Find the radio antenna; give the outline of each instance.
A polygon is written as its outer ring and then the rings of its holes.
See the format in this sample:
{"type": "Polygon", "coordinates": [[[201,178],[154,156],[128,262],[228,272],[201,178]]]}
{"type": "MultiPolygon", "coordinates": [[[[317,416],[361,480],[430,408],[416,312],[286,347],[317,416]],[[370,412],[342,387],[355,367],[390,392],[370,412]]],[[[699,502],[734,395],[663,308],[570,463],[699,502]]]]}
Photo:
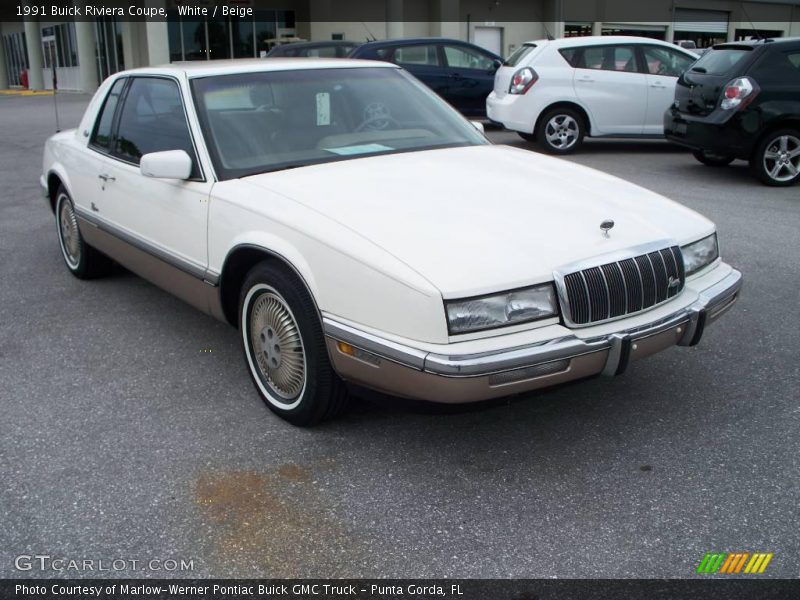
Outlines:
{"type": "Polygon", "coordinates": [[[60,132],[59,116],[58,112],[57,93],[57,81],[56,68],[55,57],[51,57],[54,59],[51,61],[52,69],[52,76],[53,98],[53,103],[55,116],[56,128],[56,133],[60,132]]]}
{"type": "Polygon", "coordinates": [[[365,22],[362,21],[361,23],[369,35],[371,39],[368,41],[376,41],[377,39],[367,26],[365,22]]]}
{"type": "Polygon", "coordinates": [[[755,33],[758,40],[764,39],[759,32],[755,27],[754,23],[747,12],[744,5],[744,1],[741,1],[741,7],[742,11],[749,22],[755,33]]]}

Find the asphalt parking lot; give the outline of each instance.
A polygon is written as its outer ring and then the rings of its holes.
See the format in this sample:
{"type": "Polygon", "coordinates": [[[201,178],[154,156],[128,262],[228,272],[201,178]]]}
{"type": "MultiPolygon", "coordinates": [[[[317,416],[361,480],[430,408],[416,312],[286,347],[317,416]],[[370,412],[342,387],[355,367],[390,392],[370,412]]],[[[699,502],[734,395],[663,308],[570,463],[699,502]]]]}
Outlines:
{"type": "MultiPolygon", "coordinates": [[[[797,577],[800,554],[797,506],[800,493],[800,320],[797,315],[800,274],[800,188],[769,189],[751,178],[743,162],[721,170],[702,166],[689,155],[662,142],[592,141],[569,160],[607,171],[677,200],[717,221],[724,259],[743,271],[746,284],[738,306],[709,330],[698,348],[674,348],[637,364],[621,377],[594,379],[455,414],[430,414],[391,403],[358,402],[344,417],[308,431],[295,428],[270,414],[252,388],[235,332],[122,269],[109,279],[81,283],[67,272],[58,249],[54,221],[38,191],[42,144],[54,128],[52,97],[0,97],[0,504],[0,577],[59,575],[51,571],[15,571],[16,555],[43,554],[71,559],[193,560],[192,572],[127,569],[103,574],[124,576],[361,577],[691,577],[705,552],[761,551],[775,554],[764,576],[797,577]]],[[[62,126],[75,126],[89,97],[64,94],[59,101],[62,126]]],[[[531,148],[514,134],[490,130],[491,140],[531,148]]]]}

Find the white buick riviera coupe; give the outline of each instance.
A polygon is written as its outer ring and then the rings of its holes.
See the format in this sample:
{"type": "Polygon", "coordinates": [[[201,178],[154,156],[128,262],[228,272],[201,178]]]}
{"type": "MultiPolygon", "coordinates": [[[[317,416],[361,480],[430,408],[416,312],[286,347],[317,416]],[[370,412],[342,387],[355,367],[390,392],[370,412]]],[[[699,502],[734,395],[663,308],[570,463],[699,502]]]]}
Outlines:
{"type": "Polygon", "coordinates": [[[107,273],[112,259],[206,312],[239,328],[250,377],[269,408],[294,424],[308,425],[340,412],[352,385],[406,398],[445,403],[470,402],[518,393],[593,375],[623,373],[633,361],[674,345],[697,345],[705,328],[736,302],[742,275],[720,260],[714,223],[681,205],[609,175],[554,158],[487,142],[481,131],[398,66],[369,61],[270,59],[179,64],[117,73],[102,84],[76,130],[58,133],[46,142],[41,187],[53,212],[63,260],[74,275],[84,280],[107,273]]]}

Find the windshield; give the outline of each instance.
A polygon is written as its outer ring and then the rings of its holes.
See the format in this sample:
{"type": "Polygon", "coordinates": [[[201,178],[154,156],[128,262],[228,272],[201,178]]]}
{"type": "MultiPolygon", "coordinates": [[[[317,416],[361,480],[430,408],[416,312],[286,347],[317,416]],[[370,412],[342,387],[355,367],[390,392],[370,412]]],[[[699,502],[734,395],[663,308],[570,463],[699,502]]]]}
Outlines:
{"type": "Polygon", "coordinates": [[[478,131],[430,90],[398,68],[368,67],[363,68],[308,69],[214,76],[192,80],[192,88],[201,123],[217,172],[221,179],[230,179],[259,173],[372,155],[489,143],[478,131]]]}
{"type": "Polygon", "coordinates": [[[723,75],[727,73],[742,61],[751,51],[749,48],[739,47],[737,48],[714,48],[707,52],[692,66],[691,70],[712,75],[723,75]]]}

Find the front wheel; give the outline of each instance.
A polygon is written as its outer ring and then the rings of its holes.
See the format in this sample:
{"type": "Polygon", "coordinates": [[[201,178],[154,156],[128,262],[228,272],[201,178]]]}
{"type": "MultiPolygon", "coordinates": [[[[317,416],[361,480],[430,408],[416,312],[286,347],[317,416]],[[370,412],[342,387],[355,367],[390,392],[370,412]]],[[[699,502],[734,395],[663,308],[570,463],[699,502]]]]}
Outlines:
{"type": "Polygon", "coordinates": [[[554,154],[568,154],[577,150],[582,143],[585,133],[584,119],[574,110],[567,108],[557,108],[547,112],[542,118],[537,137],[539,144],[548,152],[554,154]]]}
{"type": "Polygon", "coordinates": [[[723,167],[729,165],[735,158],[731,156],[710,153],[700,150],[692,152],[695,159],[707,166],[716,167],[723,167]]]}
{"type": "Polygon", "coordinates": [[[60,186],[56,194],[55,214],[59,245],[63,257],[67,267],[74,276],[80,279],[92,279],[106,275],[111,271],[112,263],[110,259],[86,243],[81,235],[73,203],[70,197],[63,186],[60,186]]]}
{"type": "Polygon", "coordinates": [[[758,144],[750,161],[750,166],[755,175],[764,183],[771,186],[789,186],[797,183],[800,178],[800,131],[793,129],[783,129],[769,134],[758,144]]]}
{"type": "Polygon", "coordinates": [[[343,410],[347,402],[347,390],[331,367],[318,314],[309,293],[295,275],[281,266],[270,262],[261,262],[250,271],[241,290],[239,309],[239,322],[245,356],[251,377],[262,399],[273,412],[295,425],[308,426],[334,416],[343,410]]]}

